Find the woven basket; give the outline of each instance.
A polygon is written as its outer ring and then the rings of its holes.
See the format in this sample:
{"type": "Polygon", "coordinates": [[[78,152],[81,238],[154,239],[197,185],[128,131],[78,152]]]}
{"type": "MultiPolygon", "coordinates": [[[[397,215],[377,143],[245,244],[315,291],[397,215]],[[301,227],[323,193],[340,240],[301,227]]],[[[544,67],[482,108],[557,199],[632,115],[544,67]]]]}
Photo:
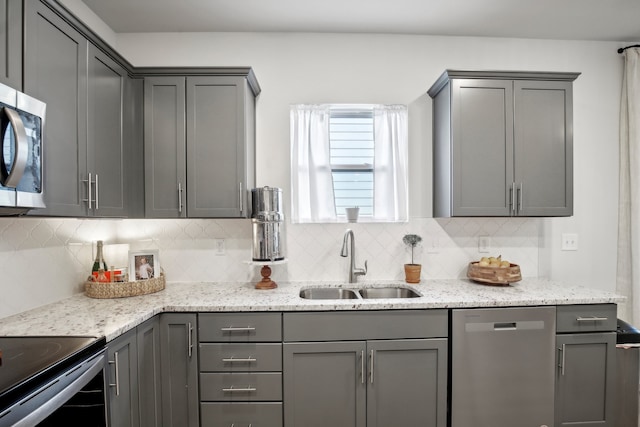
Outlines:
{"type": "Polygon", "coordinates": [[[139,281],[125,282],[95,282],[89,281],[85,282],[85,293],[88,297],[102,299],[129,297],[150,294],[163,290],[165,287],[165,275],[163,273],[158,277],[139,281]]]}
{"type": "Polygon", "coordinates": [[[484,284],[491,285],[505,286],[518,281],[522,280],[520,268],[517,264],[511,263],[509,267],[502,268],[485,266],[481,266],[476,262],[470,262],[468,268],[467,273],[467,277],[474,281],[484,284]]]}

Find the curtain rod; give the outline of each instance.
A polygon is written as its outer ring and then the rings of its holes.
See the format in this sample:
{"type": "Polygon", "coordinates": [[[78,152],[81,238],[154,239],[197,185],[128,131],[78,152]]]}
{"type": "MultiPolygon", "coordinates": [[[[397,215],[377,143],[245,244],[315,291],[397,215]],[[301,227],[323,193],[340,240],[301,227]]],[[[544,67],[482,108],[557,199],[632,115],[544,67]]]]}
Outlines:
{"type": "Polygon", "coordinates": [[[627,46],[623,48],[620,48],[616,51],[620,54],[623,53],[626,49],[638,47],[640,47],[640,45],[636,44],[637,45],[633,45],[627,46]]]}

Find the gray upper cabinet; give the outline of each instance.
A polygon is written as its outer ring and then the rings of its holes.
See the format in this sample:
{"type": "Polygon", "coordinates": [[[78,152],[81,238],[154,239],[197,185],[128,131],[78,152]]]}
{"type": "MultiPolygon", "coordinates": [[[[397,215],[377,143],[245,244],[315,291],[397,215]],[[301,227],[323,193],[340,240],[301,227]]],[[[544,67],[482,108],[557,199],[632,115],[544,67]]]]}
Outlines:
{"type": "MultiPolygon", "coordinates": [[[[126,95],[131,80],[123,67],[96,47],[49,8],[38,1],[26,1],[25,22],[26,27],[24,88],[25,92],[47,103],[47,119],[45,129],[43,155],[45,162],[43,184],[46,208],[33,213],[42,215],[88,217],[123,217],[128,215],[127,206],[128,197],[125,168],[128,151],[126,137],[132,134],[125,129],[125,113],[129,107],[125,106],[126,95]]],[[[129,126],[135,125],[129,120],[129,126]]]]}
{"type": "Polygon", "coordinates": [[[0,0],[0,82],[17,90],[22,91],[22,72],[23,8],[23,0],[0,0]]]}
{"type": "Polygon", "coordinates": [[[428,91],[433,100],[433,217],[478,216],[569,216],[573,214],[573,170],[572,83],[580,73],[514,72],[480,72],[447,70],[428,91]]]}
{"type": "Polygon", "coordinates": [[[146,216],[158,218],[197,217],[247,217],[250,213],[248,202],[249,190],[255,186],[255,97],[257,93],[248,78],[240,76],[210,75],[206,76],[157,76],[145,78],[145,188],[146,216]]]}
{"type": "Polygon", "coordinates": [[[47,208],[35,212],[39,215],[57,215],[82,217],[87,215],[87,202],[88,183],[83,181],[87,176],[87,123],[86,119],[87,105],[87,40],[46,6],[35,0],[26,0],[25,5],[25,32],[24,91],[47,104],[46,126],[44,130],[43,159],[45,163],[43,189],[47,208]]]}

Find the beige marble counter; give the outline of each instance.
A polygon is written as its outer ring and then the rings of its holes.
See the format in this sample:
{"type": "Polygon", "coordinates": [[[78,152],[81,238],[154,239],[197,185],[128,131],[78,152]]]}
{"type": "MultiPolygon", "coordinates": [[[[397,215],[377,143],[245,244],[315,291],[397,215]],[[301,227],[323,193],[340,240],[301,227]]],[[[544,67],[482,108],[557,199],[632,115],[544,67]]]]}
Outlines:
{"type": "Polygon", "coordinates": [[[428,280],[412,287],[422,295],[418,298],[402,299],[334,300],[306,300],[299,297],[300,290],[314,286],[369,287],[389,285],[410,286],[403,282],[366,282],[355,284],[323,283],[280,283],[276,290],[256,290],[253,283],[169,283],[165,290],[154,294],[129,298],[102,300],[89,298],[82,294],[48,305],[0,320],[0,336],[23,335],[76,335],[105,336],[108,341],[113,339],[158,313],[167,312],[188,312],[301,311],[368,310],[491,307],[607,303],[624,302],[624,297],[612,293],[540,279],[527,279],[509,286],[486,286],[466,280],[428,280]]]}

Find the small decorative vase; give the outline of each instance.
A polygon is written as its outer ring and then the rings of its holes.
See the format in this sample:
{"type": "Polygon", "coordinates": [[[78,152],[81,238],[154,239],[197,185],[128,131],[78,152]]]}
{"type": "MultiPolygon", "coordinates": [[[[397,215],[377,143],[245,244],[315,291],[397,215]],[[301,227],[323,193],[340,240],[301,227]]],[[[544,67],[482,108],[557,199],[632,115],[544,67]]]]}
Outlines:
{"type": "Polygon", "coordinates": [[[420,283],[421,268],[421,264],[404,264],[405,274],[405,281],[408,283],[420,283]]]}

